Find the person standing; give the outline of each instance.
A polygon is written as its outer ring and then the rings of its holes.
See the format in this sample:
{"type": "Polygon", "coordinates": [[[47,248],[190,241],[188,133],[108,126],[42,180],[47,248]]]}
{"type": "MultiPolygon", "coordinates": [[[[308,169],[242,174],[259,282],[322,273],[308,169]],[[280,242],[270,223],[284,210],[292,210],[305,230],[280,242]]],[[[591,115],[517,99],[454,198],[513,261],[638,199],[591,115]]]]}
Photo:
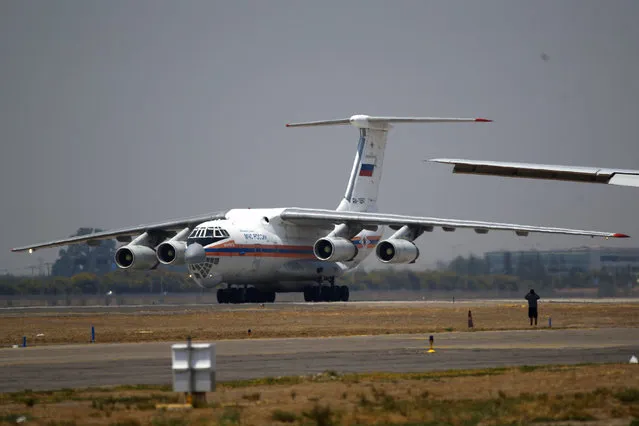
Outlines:
{"type": "Polygon", "coordinates": [[[529,293],[524,297],[528,302],[529,309],[528,310],[528,314],[530,321],[530,325],[533,326],[533,318],[534,320],[534,324],[537,325],[538,315],[538,306],[537,302],[541,297],[535,293],[534,289],[531,289],[529,293]]]}

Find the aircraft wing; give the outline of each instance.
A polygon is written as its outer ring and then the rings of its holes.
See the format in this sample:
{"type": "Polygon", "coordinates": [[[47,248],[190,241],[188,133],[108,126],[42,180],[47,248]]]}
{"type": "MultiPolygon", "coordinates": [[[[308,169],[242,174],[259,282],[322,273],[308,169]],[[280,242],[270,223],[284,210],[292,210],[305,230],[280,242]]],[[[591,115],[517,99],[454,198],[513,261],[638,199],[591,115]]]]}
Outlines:
{"type": "Polygon", "coordinates": [[[167,238],[171,236],[180,230],[189,227],[194,227],[198,224],[209,220],[224,219],[226,212],[224,211],[210,214],[150,224],[141,225],[113,230],[94,233],[41,243],[15,248],[12,249],[13,252],[34,251],[38,249],[82,243],[86,243],[91,244],[100,240],[111,239],[118,239],[118,241],[129,241],[131,237],[145,232],[165,234],[167,238]]]}
{"type": "Polygon", "coordinates": [[[529,163],[507,162],[475,160],[438,158],[427,161],[454,165],[452,173],[465,174],[488,175],[496,176],[538,179],[583,182],[639,187],[639,170],[608,169],[604,168],[556,165],[550,165],[529,163]]]}
{"type": "Polygon", "coordinates": [[[627,234],[559,228],[501,223],[411,216],[363,212],[335,211],[319,209],[291,208],[284,210],[280,215],[282,220],[300,225],[316,226],[330,224],[335,225],[343,223],[356,226],[367,227],[382,225],[388,226],[392,229],[398,229],[405,225],[420,228],[426,231],[431,231],[437,227],[448,232],[454,231],[458,228],[469,228],[480,234],[484,234],[491,230],[512,231],[521,236],[527,236],[530,232],[539,233],[577,235],[611,238],[629,238],[627,234]]]}

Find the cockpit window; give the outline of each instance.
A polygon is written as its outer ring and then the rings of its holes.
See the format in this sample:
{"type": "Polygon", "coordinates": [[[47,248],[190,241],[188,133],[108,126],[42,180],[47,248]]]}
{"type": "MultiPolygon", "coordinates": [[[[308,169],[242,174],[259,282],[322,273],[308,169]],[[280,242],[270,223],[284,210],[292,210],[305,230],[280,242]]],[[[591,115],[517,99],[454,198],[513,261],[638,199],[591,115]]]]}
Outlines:
{"type": "Polygon", "coordinates": [[[220,241],[230,237],[230,234],[225,230],[219,227],[198,227],[192,231],[187,240],[187,245],[194,243],[198,243],[203,246],[209,245],[218,241],[220,241]]]}

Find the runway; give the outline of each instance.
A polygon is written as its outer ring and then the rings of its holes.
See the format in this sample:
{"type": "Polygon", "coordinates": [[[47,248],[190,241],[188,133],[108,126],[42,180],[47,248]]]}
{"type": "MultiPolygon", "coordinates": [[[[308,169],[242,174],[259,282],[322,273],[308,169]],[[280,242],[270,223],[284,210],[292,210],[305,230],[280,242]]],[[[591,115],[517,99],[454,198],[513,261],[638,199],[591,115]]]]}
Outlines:
{"type": "MultiPolygon", "coordinates": [[[[218,381],[310,374],[331,370],[339,372],[369,372],[376,371],[403,372],[494,367],[523,365],[627,362],[633,354],[639,355],[639,331],[634,328],[612,328],[606,329],[537,330],[478,332],[455,332],[434,334],[436,353],[427,355],[428,335],[396,335],[317,338],[253,339],[216,341],[218,381]]],[[[41,390],[127,384],[171,384],[171,342],[152,343],[73,345],[0,349],[0,392],[20,391],[26,389],[41,390]]]]}
{"type": "MultiPolygon", "coordinates": [[[[256,304],[232,305],[212,303],[175,303],[173,304],[142,304],[120,305],[56,306],[28,306],[0,307],[0,317],[5,316],[27,314],[31,315],[57,313],[56,314],[128,313],[141,312],[175,312],[180,313],[185,310],[194,311],[238,311],[256,309],[256,304]]],[[[301,307],[308,309],[330,307],[348,306],[365,308],[374,307],[378,308],[402,306],[424,307],[479,306],[495,306],[507,304],[521,304],[526,302],[522,299],[472,299],[456,298],[453,304],[452,297],[448,300],[391,300],[371,301],[367,300],[343,302],[301,302],[291,301],[266,304],[264,308],[278,310],[292,310],[301,307]]],[[[540,303],[547,304],[639,304],[639,298],[619,298],[546,298],[540,303]]]]}

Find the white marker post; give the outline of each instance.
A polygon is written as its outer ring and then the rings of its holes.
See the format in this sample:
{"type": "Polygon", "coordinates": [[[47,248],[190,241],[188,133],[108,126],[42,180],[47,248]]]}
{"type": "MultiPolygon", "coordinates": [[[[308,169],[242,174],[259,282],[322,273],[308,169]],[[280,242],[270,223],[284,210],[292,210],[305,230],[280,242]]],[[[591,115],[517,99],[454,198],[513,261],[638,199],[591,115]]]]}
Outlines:
{"type": "Polygon", "coordinates": [[[189,337],[186,344],[176,344],[172,345],[172,354],[173,388],[174,392],[180,392],[187,393],[187,402],[195,406],[202,403],[206,403],[206,392],[211,392],[215,390],[216,380],[216,355],[215,344],[208,343],[196,344],[191,344],[191,338],[189,337]]]}

